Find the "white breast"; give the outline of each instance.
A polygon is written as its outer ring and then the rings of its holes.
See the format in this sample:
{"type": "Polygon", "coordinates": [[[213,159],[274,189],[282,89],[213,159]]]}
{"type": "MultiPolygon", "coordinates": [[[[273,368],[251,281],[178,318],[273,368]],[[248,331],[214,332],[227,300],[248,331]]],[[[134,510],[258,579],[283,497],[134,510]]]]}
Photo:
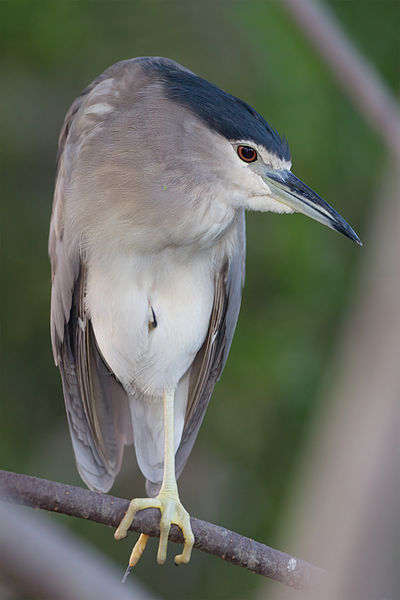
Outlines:
{"type": "Polygon", "coordinates": [[[134,386],[147,395],[161,397],[164,390],[174,390],[181,378],[188,369],[205,338],[208,329],[214,294],[214,269],[211,251],[193,252],[187,249],[167,249],[155,256],[145,258],[138,256],[118,255],[108,259],[92,261],[88,270],[88,283],[86,301],[98,345],[107,363],[128,391],[134,386]],[[148,324],[152,319],[152,308],[158,325],[152,329],[148,324]]]}

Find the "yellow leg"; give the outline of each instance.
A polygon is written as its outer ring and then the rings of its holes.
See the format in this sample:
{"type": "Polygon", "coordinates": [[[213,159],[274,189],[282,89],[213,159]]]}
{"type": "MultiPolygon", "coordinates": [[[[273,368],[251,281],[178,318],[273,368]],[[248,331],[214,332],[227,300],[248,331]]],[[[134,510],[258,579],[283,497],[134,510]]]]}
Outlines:
{"type": "MultiPolygon", "coordinates": [[[[180,501],[175,474],[174,429],[174,393],[165,393],[163,397],[164,409],[164,469],[163,480],[159,495],[155,498],[145,498],[132,500],[126,513],[113,536],[118,540],[126,537],[129,528],[137,512],[147,508],[159,508],[161,513],[160,528],[160,539],[157,557],[157,562],[162,565],[166,559],[169,532],[172,522],[181,528],[184,538],[184,546],[182,554],[175,556],[175,564],[183,564],[189,562],[194,541],[193,535],[190,523],[190,517],[180,501]]],[[[132,551],[128,567],[133,567],[139,559],[145,548],[148,537],[142,533],[132,551]]]]}

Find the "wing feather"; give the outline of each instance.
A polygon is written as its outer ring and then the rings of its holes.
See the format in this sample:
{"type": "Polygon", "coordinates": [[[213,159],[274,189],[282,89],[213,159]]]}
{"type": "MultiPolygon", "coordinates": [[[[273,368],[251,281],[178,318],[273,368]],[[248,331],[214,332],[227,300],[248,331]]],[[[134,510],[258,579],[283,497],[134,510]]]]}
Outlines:
{"type": "Polygon", "coordinates": [[[77,466],[82,477],[90,488],[102,491],[109,490],[120,468],[124,445],[132,443],[132,431],[127,394],[106,365],[97,346],[90,319],[86,313],[84,300],[85,292],[85,269],[81,260],[77,240],[70,240],[64,230],[64,215],[65,205],[64,188],[66,184],[65,149],[68,143],[68,135],[74,118],[86,96],[101,78],[101,76],[75,100],[66,117],[59,139],[58,165],[49,240],[49,253],[52,266],[51,331],[54,359],[61,372],[66,410],[77,466]]]}
{"type": "Polygon", "coordinates": [[[127,394],[106,365],[98,349],[90,320],[86,316],[84,310],[84,298],[85,276],[82,266],[73,295],[69,321],[65,325],[64,339],[59,347],[58,362],[62,378],[65,403],[73,446],[79,472],[86,483],[93,489],[104,491],[109,490],[120,468],[124,445],[132,442],[131,425],[127,394]]]}

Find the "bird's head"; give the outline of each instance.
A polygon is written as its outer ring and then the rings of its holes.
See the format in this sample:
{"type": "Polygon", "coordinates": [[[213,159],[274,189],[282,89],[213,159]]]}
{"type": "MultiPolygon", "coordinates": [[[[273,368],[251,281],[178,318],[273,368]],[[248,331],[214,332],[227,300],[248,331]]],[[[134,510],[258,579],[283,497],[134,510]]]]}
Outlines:
{"type": "MultiPolygon", "coordinates": [[[[165,59],[144,59],[143,69],[157,73],[163,84],[163,92],[172,105],[185,109],[184,113],[193,116],[188,127],[186,118],[186,133],[191,145],[187,148],[188,163],[192,172],[202,173],[204,179],[219,183],[234,206],[251,210],[285,213],[300,212],[343,234],[361,245],[361,241],[347,222],[325,201],[291,172],[291,162],[288,144],[251,106],[183,68],[175,62],[165,59]]],[[[184,123],[183,113],[178,115],[184,123]]]]}

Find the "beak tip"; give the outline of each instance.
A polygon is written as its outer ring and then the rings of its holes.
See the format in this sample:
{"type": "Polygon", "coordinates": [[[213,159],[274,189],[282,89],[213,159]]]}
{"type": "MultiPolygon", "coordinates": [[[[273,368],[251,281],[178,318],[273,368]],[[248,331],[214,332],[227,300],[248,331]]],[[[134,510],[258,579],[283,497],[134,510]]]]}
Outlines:
{"type": "Polygon", "coordinates": [[[343,234],[350,239],[355,242],[362,248],[363,245],[360,239],[353,229],[342,218],[339,214],[338,216],[340,220],[332,223],[333,227],[332,228],[339,232],[343,234]]]}
{"type": "Polygon", "coordinates": [[[350,236],[349,237],[354,241],[361,247],[364,245],[356,233],[352,230],[351,231],[352,235],[350,236]]]}

